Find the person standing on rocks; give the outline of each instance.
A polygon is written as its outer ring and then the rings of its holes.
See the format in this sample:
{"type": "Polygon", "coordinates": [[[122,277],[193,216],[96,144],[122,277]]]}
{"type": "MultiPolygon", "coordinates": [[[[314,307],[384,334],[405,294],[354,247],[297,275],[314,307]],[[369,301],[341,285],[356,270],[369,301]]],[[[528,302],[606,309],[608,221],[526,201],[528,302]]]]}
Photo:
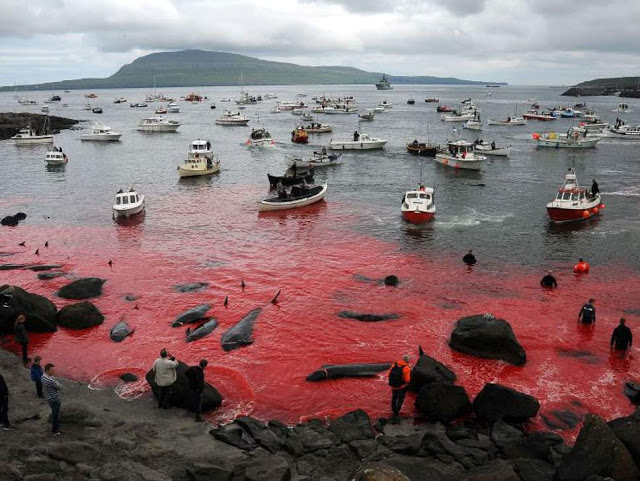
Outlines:
{"type": "Polygon", "coordinates": [[[21,345],[22,349],[22,359],[24,366],[29,362],[28,353],[28,336],[25,324],[26,318],[25,314],[19,314],[16,319],[14,328],[15,332],[15,341],[21,345]]]}
{"type": "Polygon", "coordinates": [[[389,385],[392,391],[392,395],[391,406],[393,415],[391,421],[392,424],[397,424],[400,419],[400,413],[405,397],[408,386],[410,381],[411,371],[409,364],[410,357],[406,354],[403,359],[393,364],[389,373],[389,385]]]}
{"type": "Polygon", "coordinates": [[[618,326],[613,331],[610,344],[612,349],[613,348],[618,351],[625,351],[632,346],[632,333],[629,327],[625,326],[626,322],[625,318],[621,318],[618,326]]]}
{"type": "Polygon", "coordinates": [[[43,374],[43,370],[41,364],[40,365],[41,360],[41,356],[35,356],[33,364],[31,365],[30,374],[31,380],[35,383],[36,387],[37,394],[39,398],[43,397],[42,379],[43,374]]]}
{"type": "Polygon", "coordinates": [[[596,320],[596,313],[594,304],[596,299],[590,298],[588,302],[581,309],[578,316],[578,320],[585,324],[595,324],[596,320]]]}
{"type": "Polygon", "coordinates": [[[155,374],[155,380],[158,390],[158,407],[161,409],[169,409],[169,405],[168,401],[171,393],[171,387],[175,382],[177,378],[176,368],[178,367],[179,363],[174,356],[170,356],[166,350],[167,349],[161,349],[160,356],[153,364],[153,370],[155,374]]]}
{"type": "Polygon", "coordinates": [[[8,413],[9,407],[8,403],[9,401],[9,391],[3,376],[0,373],[0,421],[3,425],[3,431],[9,431],[14,430],[9,421],[8,413]]]}
{"type": "Polygon", "coordinates": [[[51,409],[52,435],[60,435],[61,433],[59,429],[62,397],[62,384],[53,377],[54,373],[54,365],[50,363],[45,365],[44,373],[41,378],[45,399],[48,403],[51,409]]]}
{"type": "Polygon", "coordinates": [[[196,415],[195,420],[197,422],[205,421],[202,416],[202,398],[205,384],[204,379],[205,375],[204,370],[208,363],[207,359],[201,359],[198,365],[189,367],[185,374],[189,381],[190,391],[192,403],[192,408],[196,415]]]}

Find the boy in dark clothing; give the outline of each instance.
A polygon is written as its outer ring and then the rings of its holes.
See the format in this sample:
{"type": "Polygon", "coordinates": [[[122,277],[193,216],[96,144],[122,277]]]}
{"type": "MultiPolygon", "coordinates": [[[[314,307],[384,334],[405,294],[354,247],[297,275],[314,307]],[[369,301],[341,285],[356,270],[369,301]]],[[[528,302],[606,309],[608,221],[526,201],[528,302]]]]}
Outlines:
{"type": "Polygon", "coordinates": [[[31,381],[35,382],[37,394],[39,398],[43,397],[42,381],[41,380],[43,374],[43,370],[40,364],[41,358],[40,356],[35,356],[33,364],[31,366],[30,373],[31,381]]]}
{"type": "Polygon", "coordinates": [[[202,396],[204,388],[204,369],[208,363],[206,359],[202,359],[198,365],[189,367],[185,374],[189,381],[193,409],[196,415],[195,422],[202,422],[203,420],[201,413],[202,411],[202,396]]]}
{"type": "Polygon", "coordinates": [[[610,344],[612,348],[615,348],[615,350],[619,350],[626,351],[632,344],[632,333],[630,329],[625,325],[626,321],[625,318],[621,318],[620,323],[613,331],[610,344]]]}
{"type": "Polygon", "coordinates": [[[592,297],[581,309],[578,316],[578,320],[585,324],[591,324],[596,322],[596,313],[594,305],[595,301],[592,297]]]}

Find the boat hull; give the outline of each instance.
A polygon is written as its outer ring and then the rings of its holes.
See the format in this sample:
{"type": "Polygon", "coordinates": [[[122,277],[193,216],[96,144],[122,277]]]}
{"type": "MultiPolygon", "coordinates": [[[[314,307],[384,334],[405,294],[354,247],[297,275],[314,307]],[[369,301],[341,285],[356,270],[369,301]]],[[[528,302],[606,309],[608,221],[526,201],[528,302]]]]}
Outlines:
{"type": "Polygon", "coordinates": [[[316,203],[324,199],[327,191],[327,185],[326,183],[318,194],[307,198],[289,201],[287,202],[270,202],[266,200],[258,202],[258,210],[262,212],[286,210],[302,207],[316,203]]]}
{"type": "Polygon", "coordinates": [[[166,125],[161,125],[139,126],[137,128],[138,131],[149,132],[176,132],[180,124],[168,124],[166,125]]]}
{"type": "Polygon", "coordinates": [[[403,219],[408,222],[414,224],[422,224],[428,222],[434,218],[435,212],[422,212],[417,210],[413,211],[403,210],[402,215],[403,219]]]}
{"type": "Polygon", "coordinates": [[[473,170],[477,171],[481,169],[482,163],[487,159],[483,158],[482,159],[476,158],[467,160],[451,156],[444,154],[436,154],[436,161],[444,166],[453,168],[457,170],[473,170]]]}
{"type": "Polygon", "coordinates": [[[45,162],[46,165],[51,166],[61,166],[66,165],[68,161],[67,159],[59,160],[46,159],[45,162]]]}
{"type": "Polygon", "coordinates": [[[28,138],[30,137],[20,138],[12,138],[16,145],[29,145],[46,144],[53,143],[53,135],[47,135],[28,138]]]}
{"type": "Polygon", "coordinates": [[[115,134],[104,134],[100,135],[92,134],[84,134],[80,136],[80,141],[119,141],[122,134],[117,133],[115,134]]]}
{"type": "Polygon", "coordinates": [[[225,126],[246,126],[248,123],[250,119],[242,120],[223,120],[219,119],[215,121],[215,124],[225,126]]]}
{"type": "Polygon", "coordinates": [[[541,138],[537,140],[537,147],[556,148],[572,148],[576,149],[581,148],[594,148],[600,139],[601,138],[586,139],[582,139],[578,141],[574,142],[569,142],[565,139],[543,139],[541,138]]]}
{"type": "Polygon", "coordinates": [[[482,153],[483,155],[500,156],[509,156],[509,155],[511,151],[511,147],[499,148],[493,150],[491,149],[484,149],[477,147],[476,146],[476,151],[482,153]]]}
{"type": "Polygon", "coordinates": [[[179,166],[177,170],[180,178],[202,176],[211,175],[220,172],[220,163],[214,165],[211,169],[192,169],[184,168],[183,166],[179,166]]]}
{"type": "Polygon", "coordinates": [[[245,142],[245,145],[254,147],[267,146],[271,146],[275,144],[275,142],[273,139],[269,138],[270,139],[260,139],[258,140],[250,139],[245,142]]]}
{"type": "Polygon", "coordinates": [[[122,218],[131,217],[135,215],[139,214],[145,210],[145,204],[144,200],[141,204],[135,207],[126,209],[119,209],[113,208],[113,214],[115,217],[122,218]]]}
{"type": "Polygon", "coordinates": [[[335,142],[329,142],[329,148],[333,150],[362,150],[383,149],[388,140],[381,140],[379,141],[361,142],[357,141],[335,142]]]}
{"type": "Polygon", "coordinates": [[[547,205],[547,212],[551,220],[555,223],[564,223],[581,221],[589,219],[599,215],[603,208],[602,203],[598,203],[590,208],[560,208],[551,206],[551,204],[547,205]]]}

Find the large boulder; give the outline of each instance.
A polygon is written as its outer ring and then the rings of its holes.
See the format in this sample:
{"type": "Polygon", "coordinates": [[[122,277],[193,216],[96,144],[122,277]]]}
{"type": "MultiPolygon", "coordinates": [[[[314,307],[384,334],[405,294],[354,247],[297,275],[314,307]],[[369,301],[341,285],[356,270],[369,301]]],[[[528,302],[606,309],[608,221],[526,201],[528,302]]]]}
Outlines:
{"type": "Polygon", "coordinates": [[[434,382],[432,383],[423,385],[416,398],[415,406],[429,421],[447,423],[471,411],[471,403],[465,389],[461,386],[457,386],[442,382],[434,382]]]}
{"type": "Polygon", "coordinates": [[[637,416],[633,415],[632,416],[624,417],[612,420],[607,424],[617,437],[623,443],[630,453],[637,465],[640,466],[640,420],[637,416]]]}
{"type": "Polygon", "coordinates": [[[28,331],[37,332],[51,332],[56,331],[56,320],[57,308],[51,301],[42,296],[30,293],[19,287],[8,285],[4,285],[0,287],[0,334],[5,334],[13,332],[15,320],[18,314],[23,313],[26,315],[26,327],[28,331]]]}
{"type": "Polygon", "coordinates": [[[88,443],[80,441],[69,441],[52,445],[48,450],[49,457],[58,460],[64,461],[70,464],[75,465],[81,463],[89,463],[100,456],[100,450],[88,443]]]}
{"type": "Polygon", "coordinates": [[[526,353],[518,341],[509,323],[504,320],[485,315],[474,315],[458,320],[449,340],[449,346],[453,349],[463,353],[483,358],[503,360],[515,365],[523,365],[526,361],[526,353]]]}
{"type": "Polygon", "coordinates": [[[581,481],[593,475],[597,475],[605,477],[611,477],[617,481],[628,481],[637,480],[640,473],[625,445],[620,441],[606,423],[598,416],[588,414],[574,446],[570,453],[563,457],[556,473],[556,481],[581,481]]]}
{"type": "Polygon", "coordinates": [[[383,464],[379,464],[377,465],[367,465],[360,467],[350,480],[352,481],[410,481],[410,479],[397,469],[383,464]]]}
{"type": "Polygon", "coordinates": [[[524,421],[537,415],[540,405],[536,398],[507,387],[497,384],[487,383],[473,401],[473,409],[478,417],[491,423],[501,419],[508,421],[519,422],[524,421]]]}
{"type": "MultiPolygon", "coordinates": [[[[168,401],[171,406],[187,409],[191,409],[192,405],[191,396],[188,379],[185,374],[189,366],[180,361],[177,370],[177,378],[172,387],[168,401]]],[[[202,398],[202,412],[211,411],[219,407],[222,403],[222,395],[212,386],[205,382],[205,387],[202,398]]],[[[157,397],[158,387],[155,382],[153,368],[147,372],[145,377],[152,389],[154,396],[157,397]]]]}
{"type": "Polygon", "coordinates": [[[332,421],[329,426],[329,430],[338,436],[342,442],[347,444],[353,441],[365,440],[374,438],[374,434],[371,425],[371,421],[367,413],[360,409],[348,413],[332,421]]]}
{"type": "Polygon", "coordinates": [[[85,301],[78,303],[69,305],[62,308],[58,313],[57,319],[59,325],[71,329],[77,329],[75,330],[90,328],[102,324],[104,320],[104,317],[97,307],[96,307],[90,302],[85,301]]]}
{"type": "Polygon", "coordinates": [[[435,359],[425,354],[420,347],[418,360],[411,372],[411,381],[408,389],[416,392],[420,391],[421,387],[426,384],[437,382],[452,384],[456,381],[456,374],[446,366],[435,359]]]}
{"type": "Polygon", "coordinates": [[[99,296],[102,294],[102,287],[105,281],[105,280],[97,278],[82,278],[67,284],[58,291],[58,296],[68,299],[79,300],[83,300],[99,296]]]}

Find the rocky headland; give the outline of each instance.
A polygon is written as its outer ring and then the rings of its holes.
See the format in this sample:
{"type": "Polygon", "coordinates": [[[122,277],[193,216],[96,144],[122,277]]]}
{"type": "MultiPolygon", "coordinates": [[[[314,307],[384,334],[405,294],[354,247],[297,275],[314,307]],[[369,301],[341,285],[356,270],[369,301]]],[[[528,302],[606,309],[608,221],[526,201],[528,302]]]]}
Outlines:
{"type": "MultiPolygon", "coordinates": [[[[22,129],[30,125],[37,130],[41,129],[45,121],[46,115],[22,112],[18,113],[12,112],[7,113],[0,113],[0,140],[5,140],[10,138],[16,134],[22,129]]],[[[50,129],[54,132],[64,129],[69,129],[80,122],[77,120],[54,116],[48,116],[50,123],[50,129]]]]}

